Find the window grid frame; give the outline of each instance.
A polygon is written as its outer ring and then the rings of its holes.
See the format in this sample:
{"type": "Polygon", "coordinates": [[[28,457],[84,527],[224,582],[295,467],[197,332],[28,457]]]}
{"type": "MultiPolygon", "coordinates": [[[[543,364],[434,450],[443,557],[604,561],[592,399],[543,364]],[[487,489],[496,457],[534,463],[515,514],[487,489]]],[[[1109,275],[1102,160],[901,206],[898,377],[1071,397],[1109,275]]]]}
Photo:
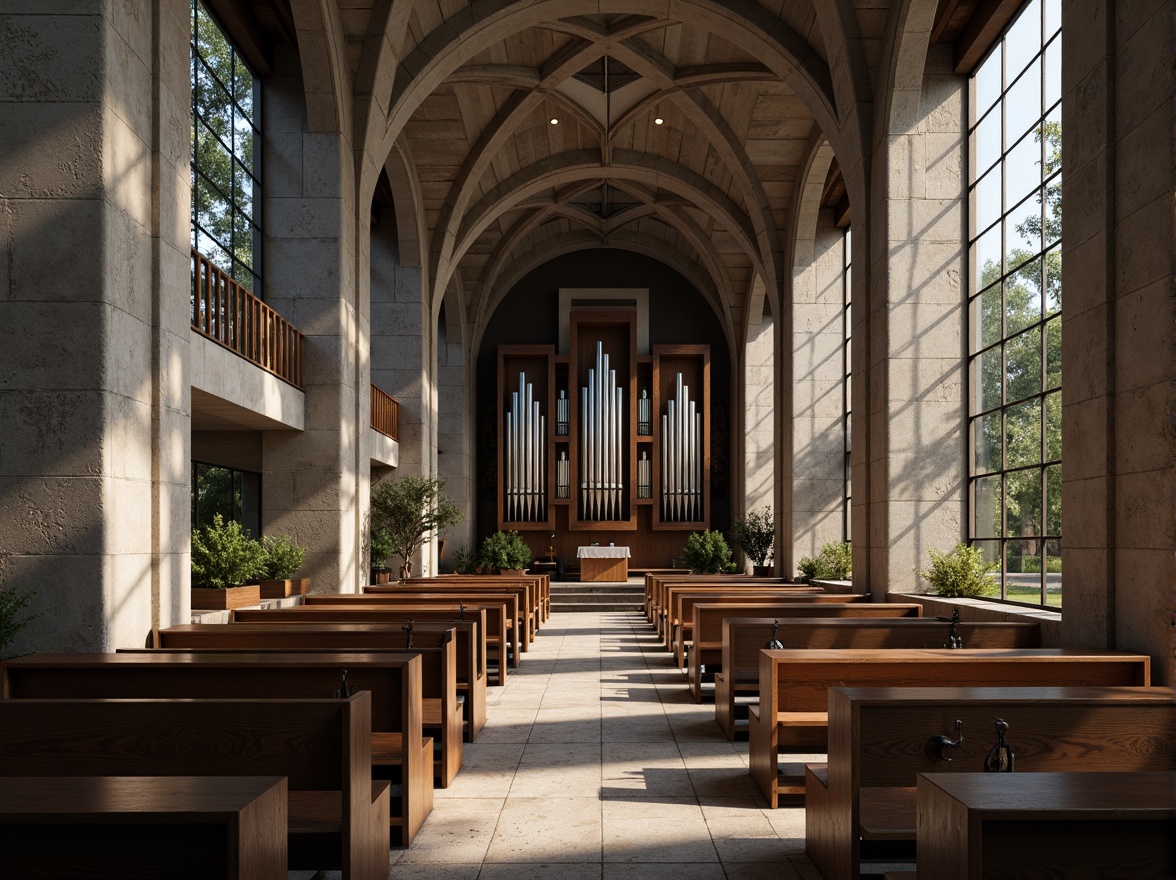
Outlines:
{"type": "Polygon", "coordinates": [[[842,355],[843,367],[842,389],[843,407],[843,482],[842,529],[844,543],[852,541],[852,314],[852,225],[847,225],[844,231],[843,244],[842,289],[843,295],[842,311],[843,331],[842,355]]]}
{"type": "MultiPolygon", "coordinates": [[[[1047,2],[1039,2],[1037,9],[1040,20],[1040,46],[1008,80],[1008,54],[1004,48],[1008,34],[1033,6],[1029,4],[1005,30],[993,48],[969,78],[969,90],[976,90],[976,73],[1000,47],[1000,92],[977,120],[968,119],[967,140],[970,149],[968,190],[969,210],[968,248],[970,261],[975,262],[977,242],[995,229],[1001,229],[1000,275],[985,285],[979,267],[969,273],[967,301],[968,329],[968,454],[967,533],[970,546],[996,546],[999,559],[999,599],[1013,604],[1054,608],[1048,601],[1050,544],[1060,545],[1062,535],[1049,532],[1049,469],[1062,466],[1061,455],[1049,457],[1048,401],[1056,395],[1060,407],[1062,380],[1051,386],[1049,352],[1051,324],[1061,327],[1062,302],[1051,312],[1048,295],[1050,273],[1047,257],[1056,250],[1060,255],[1061,240],[1048,237],[1046,226],[1050,210],[1048,194],[1061,179],[1061,164],[1047,177],[1049,141],[1042,135],[1038,149],[1039,181],[1010,206],[1005,166],[1011,153],[1044,127],[1056,113],[1060,118],[1061,96],[1047,106],[1047,52],[1063,36],[1061,27],[1047,36],[1047,2]],[[1033,535],[1009,535],[1007,487],[1010,475],[1037,472],[1040,524],[1033,535]],[[1038,410],[1039,456],[1035,462],[1010,466],[1008,451],[1008,415],[1011,408],[1035,402],[1038,410]],[[1036,331],[1038,335],[1038,390],[1014,399],[1009,399],[1007,354],[1010,343],[1036,331]],[[1040,543],[1037,602],[1009,599],[1009,546],[1026,540],[1040,543]],[[1007,290],[1018,274],[1038,263],[1040,294],[1037,318],[1009,333],[1007,290]],[[1039,82],[1039,116],[1009,145],[1007,102],[1010,91],[1031,73],[1036,63],[1039,82]],[[1010,266],[1006,224],[1031,198],[1038,198],[1041,233],[1037,249],[1010,266]],[[979,481],[997,479],[1000,493],[999,535],[977,535],[975,497],[979,481]],[[1000,414],[999,465],[982,471],[977,470],[977,432],[984,419],[1000,414]],[[1000,167],[1000,214],[981,230],[971,228],[979,212],[978,185],[1000,167]],[[984,169],[973,166],[979,127],[999,112],[1001,150],[984,169]],[[982,359],[998,355],[1000,367],[999,402],[981,410],[976,399],[982,383],[982,359]],[[983,296],[1000,290],[1000,337],[983,346],[980,319],[983,296]]],[[[970,95],[969,117],[975,112],[975,94],[970,95]]]]}
{"type": "Polygon", "coordinates": [[[259,299],[265,300],[262,270],[262,172],[260,154],[262,135],[259,114],[261,99],[261,83],[256,73],[236,48],[225,29],[202,0],[193,0],[191,5],[190,34],[190,61],[192,145],[190,151],[190,178],[192,186],[191,225],[191,246],[202,253],[199,243],[202,237],[210,241],[228,258],[229,266],[224,266],[210,254],[204,254],[237,281],[243,284],[259,299]],[[237,78],[238,65],[250,76],[253,111],[247,112],[239,100],[235,83],[227,85],[200,53],[200,12],[212,23],[229,49],[233,80],[237,78]],[[224,92],[232,115],[232,143],[228,144],[209,122],[199,102],[198,71],[224,92]],[[228,157],[230,193],[225,193],[201,167],[198,127],[211,136],[228,157]],[[221,198],[228,207],[230,241],[226,242],[200,222],[198,186],[203,186],[221,198]],[[247,124],[253,135],[253,153],[248,164],[241,160],[234,148],[240,120],[247,124]],[[238,217],[247,222],[252,240],[252,261],[248,264],[239,258],[236,247],[238,217]],[[237,168],[244,172],[252,188],[249,210],[244,209],[238,193],[237,168]]]}

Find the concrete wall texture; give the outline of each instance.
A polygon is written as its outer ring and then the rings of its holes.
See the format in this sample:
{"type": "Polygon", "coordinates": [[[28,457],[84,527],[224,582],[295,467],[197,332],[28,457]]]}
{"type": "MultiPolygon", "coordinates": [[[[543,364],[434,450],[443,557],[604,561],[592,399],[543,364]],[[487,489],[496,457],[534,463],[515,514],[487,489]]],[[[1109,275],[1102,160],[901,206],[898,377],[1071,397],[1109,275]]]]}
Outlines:
{"type": "MultiPolygon", "coordinates": [[[[0,5],[0,486],[0,587],[36,591],[33,608],[42,613],[13,648],[102,650],[142,644],[149,629],[185,621],[189,614],[189,502],[195,377],[204,396],[234,378],[195,346],[189,323],[189,88],[187,4],[109,0],[67,15],[26,2],[0,5]]],[[[750,509],[774,502],[781,540],[776,559],[784,572],[842,531],[841,287],[844,236],[814,203],[836,150],[853,206],[853,535],[855,586],[879,596],[917,588],[912,571],[931,547],[948,548],[965,535],[967,481],[965,307],[967,200],[966,90],[946,48],[925,49],[933,1],[892,8],[874,54],[831,48],[833,92],[853,99],[838,131],[812,141],[785,231],[788,267],[763,318],[726,331],[737,341],[730,398],[743,406],[742,461],[731,496],[750,509]]],[[[1064,272],[1063,412],[1065,593],[1061,644],[1145,651],[1155,658],[1155,680],[1170,681],[1176,518],[1172,94],[1171,3],[1068,0],[1063,4],[1064,272]]],[[[395,223],[370,224],[371,181],[386,162],[354,119],[364,98],[317,53],[331,38],[300,30],[303,55],[281,48],[264,83],[264,269],[267,302],[305,334],[304,384],[299,403],[266,399],[265,383],[231,401],[268,419],[241,434],[263,473],[263,531],[287,533],[310,548],[305,569],[318,591],[355,590],[363,581],[369,459],[368,386],[372,380],[401,401],[399,473],[442,474],[471,519],[453,537],[468,540],[475,528],[474,341],[481,337],[449,279],[435,281],[428,253],[402,252],[415,239],[395,223]]],[[[436,571],[435,547],[418,559],[419,571],[436,571]]]]}

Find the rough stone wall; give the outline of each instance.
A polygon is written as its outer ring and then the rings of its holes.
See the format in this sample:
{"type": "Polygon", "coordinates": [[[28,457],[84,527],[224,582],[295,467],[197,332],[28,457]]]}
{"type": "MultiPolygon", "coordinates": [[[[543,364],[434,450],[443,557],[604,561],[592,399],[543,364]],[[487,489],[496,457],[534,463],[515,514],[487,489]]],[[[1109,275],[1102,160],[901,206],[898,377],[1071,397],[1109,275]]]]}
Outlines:
{"type": "Polygon", "coordinates": [[[753,327],[745,346],[744,385],[745,408],[744,431],[744,448],[745,510],[751,511],[774,504],[774,434],[775,387],[773,375],[774,349],[774,323],[771,313],[766,309],[757,327],[753,327]]]}
{"type": "Polygon", "coordinates": [[[844,470],[843,344],[844,340],[843,284],[845,232],[834,225],[828,208],[819,212],[806,249],[811,262],[794,273],[792,358],[793,362],[793,557],[814,556],[825,543],[843,540],[844,470]]]}
{"type": "Polygon", "coordinates": [[[0,586],[38,592],[32,608],[44,614],[8,650],[98,650],[141,644],[151,626],[181,620],[188,603],[187,485],[188,481],[188,387],[184,378],[188,334],[187,181],[187,76],[161,62],[188,55],[185,11],[176,4],[113,2],[87,15],[44,15],[34,3],[0,15],[0,156],[0,409],[6,416],[0,435],[0,586]]]}
{"type": "MultiPolygon", "coordinates": [[[[964,79],[950,73],[950,49],[939,46],[928,53],[918,103],[895,97],[889,134],[884,135],[875,155],[872,204],[873,244],[869,326],[853,328],[856,345],[859,333],[870,333],[869,429],[870,433],[869,589],[877,596],[914,587],[913,568],[926,563],[928,548],[948,549],[962,538],[965,488],[965,374],[963,348],[965,256],[965,134],[964,79]]],[[[858,418],[858,398],[855,391],[854,414],[858,418]]],[[[862,576],[855,564],[855,581],[862,576]]]]}
{"type": "Polygon", "coordinates": [[[359,582],[360,533],[356,514],[369,463],[359,446],[361,433],[366,434],[368,387],[360,367],[362,317],[356,278],[356,222],[353,157],[347,138],[337,133],[309,131],[298,58],[290,49],[276,52],[274,75],[267,78],[263,89],[265,250],[264,257],[266,301],[304,333],[305,428],[302,432],[266,431],[263,437],[263,532],[287,534],[309,549],[302,571],[312,579],[313,592],[337,592],[359,582]]]}
{"type": "Polygon", "coordinates": [[[1074,0],[1063,5],[1063,177],[1066,182],[1063,233],[1063,514],[1064,578],[1063,639],[1065,645],[1145,651],[1153,656],[1153,682],[1172,683],[1171,625],[1176,581],[1176,482],[1173,427],[1175,366],[1173,286],[1173,138],[1171,100],[1175,83],[1170,59],[1173,24],[1170,4],[1161,2],[1110,4],[1096,0],[1074,0]]]}

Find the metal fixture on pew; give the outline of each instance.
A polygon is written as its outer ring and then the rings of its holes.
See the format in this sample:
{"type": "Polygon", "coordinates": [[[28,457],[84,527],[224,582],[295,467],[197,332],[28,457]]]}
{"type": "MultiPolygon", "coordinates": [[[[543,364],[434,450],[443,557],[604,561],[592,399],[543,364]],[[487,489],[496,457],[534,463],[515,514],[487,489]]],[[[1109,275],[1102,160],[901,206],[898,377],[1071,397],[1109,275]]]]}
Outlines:
{"type": "Polygon", "coordinates": [[[465,620],[465,615],[466,607],[463,603],[459,602],[459,620],[465,620]]]}
{"type": "Polygon", "coordinates": [[[769,650],[783,650],[785,646],[778,640],[779,619],[773,620],[771,639],[764,647],[769,650]]]}
{"type": "Polygon", "coordinates": [[[993,718],[998,737],[997,742],[987,754],[984,764],[984,772],[1014,772],[1014,753],[1006,740],[1005,735],[1009,727],[1008,723],[999,718],[993,718]]]}
{"type": "Polygon", "coordinates": [[[929,750],[937,750],[939,757],[943,760],[949,762],[953,759],[946,754],[946,750],[950,748],[957,748],[961,746],[963,742],[962,727],[962,720],[958,718],[955,722],[955,727],[956,739],[952,740],[948,735],[941,734],[931,737],[928,744],[929,750]]]}
{"type": "Polygon", "coordinates": [[[959,608],[955,608],[951,616],[948,638],[945,647],[949,649],[962,649],[964,646],[962,638],[958,635],[957,628],[960,622],[960,612],[959,608]]]}
{"type": "Polygon", "coordinates": [[[334,697],[337,699],[346,699],[353,696],[353,691],[347,679],[347,668],[341,668],[341,683],[339,689],[335,690],[334,697]]]}
{"type": "Polygon", "coordinates": [[[414,620],[411,619],[401,627],[402,631],[406,632],[407,637],[405,649],[410,651],[413,647],[413,638],[414,620]]]}

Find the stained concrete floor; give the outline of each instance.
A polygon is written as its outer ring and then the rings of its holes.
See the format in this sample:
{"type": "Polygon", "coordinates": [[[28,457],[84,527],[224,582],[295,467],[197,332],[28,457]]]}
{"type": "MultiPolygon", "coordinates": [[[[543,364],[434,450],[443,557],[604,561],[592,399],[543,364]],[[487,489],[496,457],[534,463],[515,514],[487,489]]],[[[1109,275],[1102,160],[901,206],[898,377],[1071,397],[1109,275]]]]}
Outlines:
{"type": "Polygon", "coordinates": [[[393,849],[390,878],[398,880],[589,880],[719,880],[723,879],[820,880],[804,853],[803,808],[769,810],[747,772],[747,742],[726,743],[713,719],[713,704],[694,704],[679,673],[640,612],[554,613],[505,686],[489,688],[489,722],[474,744],[466,744],[463,767],[450,789],[436,791],[434,811],[409,849],[393,849]]]}

